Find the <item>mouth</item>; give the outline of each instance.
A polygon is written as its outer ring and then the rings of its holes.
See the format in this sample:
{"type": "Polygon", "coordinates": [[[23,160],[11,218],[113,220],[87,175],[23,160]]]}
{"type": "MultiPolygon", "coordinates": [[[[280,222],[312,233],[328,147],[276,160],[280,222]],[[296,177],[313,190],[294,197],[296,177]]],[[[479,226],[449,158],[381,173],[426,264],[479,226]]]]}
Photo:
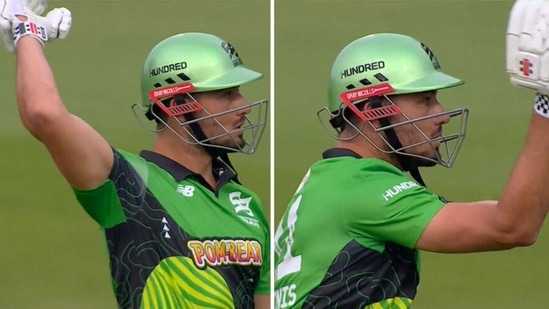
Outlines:
{"type": "Polygon", "coordinates": [[[432,137],[431,138],[431,143],[433,147],[437,150],[438,150],[440,146],[443,139],[442,133],[439,133],[432,137]]]}
{"type": "Polygon", "coordinates": [[[431,140],[438,141],[442,140],[443,138],[442,129],[438,130],[434,135],[434,136],[431,137],[431,140]]]}
{"type": "Polygon", "coordinates": [[[244,127],[246,123],[243,119],[242,121],[236,123],[235,127],[234,125],[235,131],[242,130],[243,126],[244,127]]]}
{"type": "Polygon", "coordinates": [[[241,131],[243,126],[244,126],[244,123],[239,123],[241,124],[237,124],[234,128],[234,131],[241,131]]]}

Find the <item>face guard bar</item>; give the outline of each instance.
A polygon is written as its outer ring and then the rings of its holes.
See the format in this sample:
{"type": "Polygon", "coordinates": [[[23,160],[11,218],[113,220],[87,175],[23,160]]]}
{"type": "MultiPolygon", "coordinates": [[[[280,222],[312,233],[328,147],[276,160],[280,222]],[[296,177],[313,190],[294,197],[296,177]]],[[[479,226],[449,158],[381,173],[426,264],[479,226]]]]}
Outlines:
{"type": "Polygon", "coordinates": [[[316,113],[322,127],[328,135],[338,140],[350,140],[360,135],[367,140],[378,150],[384,153],[394,153],[417,158],[438,164],[448,168],[452,166],[463,143],[466,133],[468,117],[468,109],[461,108],[413,119],[411,119],[399,109],[387,95],[393,92],[393,88],[388,84],[381,84],[375,86],[352,90],[341,94],[340,97],[342,101],[340,108],[335,112],[330,112],[326,106],[316,113]],[[459,121],[451,121],[452,124],[458,124],[453,133],[448,134],[433,138],[428,137],[415,123],[442,116],[449,116],[450,118],[459,117],[459,121]],[[381,133],[387,130],[396,128],[410,124],[421,135],[421,141],[416,142],[397,148],[393,147],[387,139],[386,134],[381,133]],[[367,100],[375,96],[384,96],[390,104],[376,108],[360,111],[355,104],[361,101],[367,100]],[[361,131],[366,123],[370,125],[375,133],[380,137],[387,147],[380,147],[361,131]],[[435,154],[435,158],[416,154],[406,151],[424,144],[429,144],[433,153],[435,154]],[[386,126],[375,126],[373,121],[385,118],[391,117],[401,115],[406,120],[386,126]],[[356,130],[356,134],[343,138],[339,136],[341,132],[334,124],[343,122],[356,130]],[[349,120],[344,113],[346,107],[361,120],[360,128],[349,120]],[[325,124],[322,114],[327,112],[329,116],[329,121],[336,129],[336,133],[325,124]],[[440,143],[440,148],[437,148],[433,143],[440,143]],[[334,120],[339,118],[339,122],[334,120]]]}
{"type": "Polygon", "coordinates": [[[268,101],[264,100],[259,101],[237,108],[214,114],[209,113],[189,92],[196,88],[190,83],[184,83],[153,90],[149,92],[149,97],[154,105],[158,106],[170,119],[173,118],[185,131],[187,136],[183,136],[173,129],[163,117],[155,112],[152,105],[146,107],[138,103],[132,104],[132,110],[139,123],[148,130],[157,133],[162,131],[167,128],[188,144],[197,144],[206,147],[211,147],[223,149],[232,152],[238,152],[250,154],[255,152],[264,132],[268,114],[268,101]],[[222,129],[222,133],[202,139],[199,139],[190,129],[189,125],[201,122],[210,119],[222,129]],[[245,109],[251,109],[249,116],[242,116],[243,125],[239,129],[233,130],[229,130],[219,122],[216,118],[227,114],[238,112],[245,109]],[[149,113],[157,120],[165,126],[161,129],[150,129],[141,119],[138,115],[138,111],[144,114],[149,113]],[[177,95],[184,95],[191,99],[182,104],[171,106],[167,106],[160,101],[177,95]],[[231,142],[222,144],[216,144],[215,140],[223,137],[229,137],[231,142]],[[202,111],[207,115],[199,118],[195,118],[193,113],[202,111]],[[242,142],[238,142],[234,136],[240,133],[244,134],[242,142]],[[250,120],[251,116],[255,118],[255,121],[250,120]]]}

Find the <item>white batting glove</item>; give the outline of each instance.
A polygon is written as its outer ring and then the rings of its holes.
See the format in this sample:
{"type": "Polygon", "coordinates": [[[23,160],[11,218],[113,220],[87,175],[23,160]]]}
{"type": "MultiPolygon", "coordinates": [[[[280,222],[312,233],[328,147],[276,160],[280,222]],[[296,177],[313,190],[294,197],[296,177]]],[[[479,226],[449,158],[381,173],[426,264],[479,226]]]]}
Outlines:
{"type": "Polygon", "coordinates": [[[13,41],[12,21],[19,21],[15,16],[16,14],[25,16],[28,11],[37,15],[41,15],[47,7],[47,0],[24,0],[18,1],[4,0],[0,0],[0,36],[5,47],[11,53],[15,53],[14,39],[13,41]]]}
{"type": "Polygon", "coordinates": [[[549,95],[549,1],[537,0],[517,0],[512,9],[509,18],[506,39],[506,47],[507,51],[506,64],[507,72],[509,73],[511,83],[516,86],[535,90],[542,94],[549,95]]]}
{"type": "Polygon", "coordinates": [[[65,8],[57,8],[51,11],[44,17],[38,15],[34,12],[41,13],[45,8],[47,3],[43,0],[0,0],[0,6],[2,10],[0,14],[0,26],[3,42],[9,52],[14,53],[18,41],[24,36],[31,36],[43,43],[59,38],[64,39],[68,34],[71,27],[72,19],[70,11],[65,8]],[[27,18],[27,21],[22,21],[16,16],[23,16],[27,18]],[[24,2],[28,4],[28,7],[24,6],[24,2]]]}

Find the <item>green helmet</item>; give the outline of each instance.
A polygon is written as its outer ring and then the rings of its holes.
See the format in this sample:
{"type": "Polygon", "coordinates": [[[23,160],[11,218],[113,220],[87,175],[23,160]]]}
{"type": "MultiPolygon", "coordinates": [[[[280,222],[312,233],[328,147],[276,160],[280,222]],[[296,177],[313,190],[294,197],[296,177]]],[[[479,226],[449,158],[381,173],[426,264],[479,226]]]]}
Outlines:
{"type": "Polygon", "coordinates": [[[457,86],[463,84],[462,80],[442,73],[439,62],[431,50],[424,44],[406,35],[389,33],[382,33],[362,37],[350,43],[340,52],[332,66],[328,85],[329,105],[329,111],[334,112],[341,108],[342,99],[340,95],[351,90],[366,87],[371,87],[381,84],[387,83],[391,86],[393,91],[385,94],[403,94],[435,90],[457,86]]]}
{"type": "Polygon", "coordinates": [[[396,154],[402,168],[406,170],[415,168],[419,165],[436,164],[451,167],[462,144],[466,132],[468,109],[461,108],[412,119],[402,112],[391,99],[391,95],[409,94],[437,90],[462,85],[464,81],[443,73],[436,57],[426,45],[406,35],[389,33],[369,35],[355,40],[341,50],[331,68],[328,86],[329,103],[327,107],[323,108],[317,113],[323,129],[332,137],[342,140],[350,140],[357,136],[361,135],[380,151],[385,153],[396,154]],[[460,120],[451,122],[456,125],[454,132],[435,137],[428,136],[416,126],[417,122],[441,116],[446,116],[460,120]],[[410,125],[419,132],[423,139],[403,146],[394,130],[399,127],[410,125]],[[362,132],[361,125],[355,125],[343,110],[349,110],[361,120],[362,124],[369,123],[385,145],[378,145],[362,132]],[[413,149],[423,144],[429,144],[433,151],[434,157],[415,154],[413,149]],[[323,122],[320,115],[328,111],[330,124],[338,132],[334,135],[323,122]],[[354,128],[354,136],[344,138],[340,135],[346,126],[354,128]],[[367,110],[359,110],[354,104],[368,100],[372,103],[367,110]],[[385,97],[388,104],[381,105],[380,97],[385,97]],[[402,117],[390,119],[400,113],[402,117]],[[371,122],[378,122],[374,126],[371,122]]]}
{"type": "Polygon", "coordinates": [[[150,131],[159,132],[167,128],[171,130],[187,143],[202,145],[213,157],[225,152],[254,153],[265,129],[268,102],[264,100],[251,103],[247,105],[215,114],[209,112],[194,99],[193,93],[220,90],[236,87],[262,78],[262,74],[245,68],[239,55],[232,45],[218,37],[210,34],[200,33],[184,33],[169,37],[156,45],[150,52],[145,61],[141,77],[141,84],[142,104],[136,103],[131,107],[139,122],[150,131]],[[228,130],[215,118],[228,113],[235,113],[245,109],[251,112],[245,116],[244,125],[235,130],[247,135],[242,142],[237,142],[231,135],[238,132],[228,130]],[[223,129],[221,134],[214,136],[206,136],[201,127],[199,122],[208,119],[213,121],[223,129]],[[168,117],[185,115],[187,117],[174,117],[176,122],[187,132],[186,136],[179,135],[165,120],[160,112],[161,109],[168,117]],[[163,123],[165,127],[158,129],[148,129],[137,115],[139,111],[144,112],[148,119],[163,123]],[[182,94],[189,101],[169,107],[164,104],[166,99],[176,98],[182,94]],[[217,144],[217,139],[227,136],[232,137],[233,144],[217,144]],[[202,111],[202,116],[196,117],[196,111],[202,111]],[[255,116],[257,120],[251,120],[249,116],[255,116]]]}
{"type": "Polygon", "coordinates": [[[142,103],[144,107],[150,106],[149,92],[152,90],[183,83],[190,83],[194,88],[192,92],[210,91],[224,89],[242,85],[260,79],[262,74],[245,68],[241,59],[232,45],[218,37],[210,34],[200,33],[185,33],[172,36],[158,43],[151,51],[145,61],[141,78],[142,103]]]}

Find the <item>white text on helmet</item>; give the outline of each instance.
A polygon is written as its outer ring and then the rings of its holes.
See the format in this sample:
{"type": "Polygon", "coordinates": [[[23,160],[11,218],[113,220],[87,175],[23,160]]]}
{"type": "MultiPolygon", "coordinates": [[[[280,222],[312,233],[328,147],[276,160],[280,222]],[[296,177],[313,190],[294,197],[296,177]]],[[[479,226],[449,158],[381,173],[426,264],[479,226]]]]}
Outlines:
{"type": "Polygon", "coordinates": [[[152,69],[150,72],[150,77],[156,76],[162,74],[177,70],[186,69],[187,67],[187,63],[185,62],[177,62],[179,63],[174,63],[160,67],[152,69]]]}
{"type": "Polygon", "coordinates": [[[348,77],[349,77],[355,74],[367,72],[368,71],[381,69],[385,67],[385,65],[384,61],[374,61],[376,62],[368,63],[364,64],[353,67],[346,69],[341,72],[341,77],[342,79],[348,77]]]}

